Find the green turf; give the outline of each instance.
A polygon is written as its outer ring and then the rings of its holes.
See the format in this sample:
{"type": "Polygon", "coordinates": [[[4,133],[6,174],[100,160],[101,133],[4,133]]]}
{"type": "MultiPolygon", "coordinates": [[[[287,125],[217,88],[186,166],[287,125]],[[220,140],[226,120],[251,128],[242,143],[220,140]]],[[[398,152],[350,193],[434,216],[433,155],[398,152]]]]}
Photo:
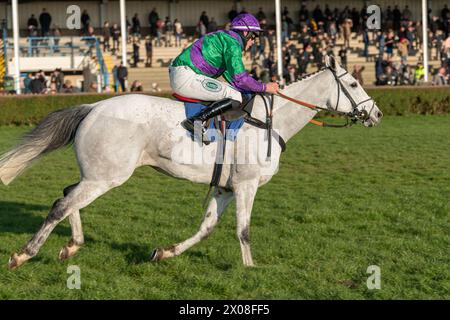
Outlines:
{"type": "MultiPolygon", "coordinates": [[[[450,203],[450,116],[413,116],[409,117],[387,117],[378,128],[327,129],[309,126],[289,142],[287,152],[282,155],[280,171],[257,195],[252,216],[251,234],[253,255],[257,268],[242,267],[239,244],[236,238],[234,205],[230,206],[212,236],[179,257],[155,264],[147,261],[152,248],[180,242],[195,233],[202,219],[201,201],[207,190],[206,186],[172,179],[149,168],[140,168],[126,184],[108,193],[81,212],[87,245],[71,260],[61,263],[57,259],[59,250],[71,236],[67,220],[57,227],[38,255],[21,268],[13,272],[5,270],[9,255],[22,247],[39,227],[52,203],[61,196],[63,187],[78,181],[79,173],[72,149],[56,152],[42,159],[8,187],[0,186],[0,261],[4,267],[0,268],[0,299],[22,298],[105,299],[218,299],[387,299],[450,298],[450,203]],[[366,285],[368,265],[378,265],[381,269],[381,290],[369,290],[366,285]],[[81,290],[69,290],[66,286],[68,265],[78,265],[81,270],[81,290]]],[[[0,151],[5,151],[28,127],[0,127],[0,151]]]]}

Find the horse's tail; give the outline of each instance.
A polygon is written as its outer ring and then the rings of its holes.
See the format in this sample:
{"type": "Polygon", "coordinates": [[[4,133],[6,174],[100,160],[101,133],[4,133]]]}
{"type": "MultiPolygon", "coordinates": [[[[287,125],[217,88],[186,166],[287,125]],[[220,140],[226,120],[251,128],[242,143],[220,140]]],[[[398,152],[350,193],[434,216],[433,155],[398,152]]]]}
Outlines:
{"type": "Polygon", "coordinates": [[[38,159],[40,156],[62,147],[66,146],[73,142],[77,130],[79,125],[90,112],[94,106],[88,105],[75,106],[76,107],[59,110],[51,113],[45,118],[32,130],[23,136],[19,144],[14,148],[0,157],[0,179],[6,186],[14,179],[34,161],[38,159]]]}

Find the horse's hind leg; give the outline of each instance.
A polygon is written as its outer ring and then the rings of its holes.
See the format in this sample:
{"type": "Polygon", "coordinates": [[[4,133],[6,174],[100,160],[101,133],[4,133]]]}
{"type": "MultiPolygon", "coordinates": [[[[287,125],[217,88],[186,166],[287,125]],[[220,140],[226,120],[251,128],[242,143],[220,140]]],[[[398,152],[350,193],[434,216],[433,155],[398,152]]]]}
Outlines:
{"type": "Polygon", "coordinates": [[[73,213],[68,216],[69,221],[71,226],[72,233],[72,237],[70,240],[61,250],[58,257],[61,262],[75,255],[84,243],[84,237],[83,235],[80,214],[80,210],[74,210],[73,213]]]}
{"type": "MultiPolygon", "coordinates": [[[[72,233],[72,237],[68,243],[68,244],[64,246],[61,250],[59,254],[59,260],[63,261],[76,254],[76,253],[81,247],[84,243],[84,239],[80,215],[80,210],[74,210],[68,217],[70,224],[72,233]]],[[[65,188],[63,192],[65,197],[78,185],[78,183],[72,185],[65,188]]]]}
{"type": "Polygon", "coordinates": [[[155,249],[151,256],[151,261],[158,261],[179,255],[191,247],[209,236],[218,222],[224,210],[233,198],[233,192],[224,190],[221,187],[211,200],[206,211],[203,221],[198,232],[190,238],[180,243],[164,249],[155,249]]]}
{"type": "Polygon", "coordinates": [[[40,229],[21,251],[19,254],[14,253],[11,257],[8,265],[9,269],[15,269],[37,254],[39,250],[58,223],[68,216],[73,214],[77,214],[79,210],[85,207],[95,200],[98,197],[119,184],[103,181],[82,181],[66,196],[57,200],[53,205],[49,214],[40,229]]]}

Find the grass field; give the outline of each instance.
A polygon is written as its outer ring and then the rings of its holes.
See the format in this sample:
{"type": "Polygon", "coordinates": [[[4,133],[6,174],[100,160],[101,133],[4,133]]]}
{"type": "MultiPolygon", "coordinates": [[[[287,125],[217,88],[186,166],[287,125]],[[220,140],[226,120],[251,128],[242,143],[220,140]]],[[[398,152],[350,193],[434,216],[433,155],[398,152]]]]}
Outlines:
{"type": "MultiPolygon", "coordinates": [[[[149,168],[140,168],[126,184],[106,194],[81,212],[87,245],[71,260],[61,263],[57,259],[59,249],[70,239],[70,229],[67,220],[57,227],[38,255],[20,269],[10,273],[6,268],[9,255],[22,247],[39,227],[53,202],[62,195],[63,187],[78,181],[79,174],[73,152],[70,148],[52,154],[42,159],[10,186],[0,186],[0,273],[0,299],[24,298],[105,299],[407,299],[450,298],[450,116],[412,116],[408,117],[386,117],[380,127],[369,129],[358,127],[336,130],[309,126],[288,143],[288,151],[282,156],[280,170],[270,183],[259,190],[253,210],[251,234],[253,257],[258,267],[249,269],[242,266],[239,244],[236,238],[234,204],[228,208],[221,222],[211,237],[179,257],[155,264],[147,262],[152,249],[181,241],[195,233],[202,219],[201,203],[208,187],[172,179],[149,168]],[[381,290],[369,290],[366,285],[367,269],[371,264],[381,267],[381,290]],[[78,265],[81,270],[81,290],[69,290],[66,286],[68,265],[78,265]]],[[[0,151],[4,151],[15,143],[16,139],[30,127],[0,127],[0,151]]]]}

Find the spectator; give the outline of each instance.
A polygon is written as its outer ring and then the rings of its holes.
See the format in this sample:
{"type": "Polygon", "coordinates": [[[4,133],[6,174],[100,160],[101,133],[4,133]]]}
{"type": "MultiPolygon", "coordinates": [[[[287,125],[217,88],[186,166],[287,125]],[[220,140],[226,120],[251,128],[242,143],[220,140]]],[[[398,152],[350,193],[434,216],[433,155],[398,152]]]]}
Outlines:
{"type": "Polygon", "coordinates": [[[385,73],[386,73],[387,85],[391,85],[393,86],[397,85],[398,81],[398,74],[397,70],[390,65],[387,65],[385,73]]]}
{"type": "Polygon", "coordinates": [[[345,19],[344,23],[342,25],[343,34],[344,38],[344,44],[345,48],[349,48],[349,44],[351,33],[351,31],[353,23],[351,19],[345,19]]]}
{"type": "Polygon", "coordinates": [[[366,61],[368,61],[369,55],[369,33],[367,28],[364,28],[362,33],[364,46],[363,55],[366,59],[366,61]]]}
{"type": "Polygon", "coordinates": [[[25,78],[23,83],[24,85],[24,94],[27,94],[32,93],[31,84],[31,83],[33,79],[33,73],[28,73],[26,78],[25,78]]]}
{"type": "Polygon", "coordinates": [[[229,21],[232,21],[238,14],[238,13],[235,6],[233,6],[231,10],[228,13],[228,17],[229,21]]]}
{"type": "Polygon", "coordinates": [[[52,74],[50,79],[51,85],[53,85],[52,89],[56,90],[54,91],[56,92],[60,92],[62,88],[62,86],[64,82],[64,75],[61,70],[60,68],[56,68],[54,72],[52,74]]]}
{"type": "Polygon", "coordinates": [[[414,76],[414,82],[417,86],[418,85],[423,83],[425,73],[424,72],[424,68],[422,63],[418,62],[417,65],[414,76]]]}
{"type": "Polygon", "coordinates": [[[46,8],[44,8],[43,7],[42,12],[39,17],[39,21],[41,26],[41,34],[44,38],[45,37],[47,36],[49,32],[52,19],[51,15],[46,11],[46,8]]]}
{"type": "Polygon", "coordinates": [[[445,4],[443,9],[441,11],[441,19],[444,21],[448,19],[448,15],[450,12],[448,8],[447,4],[445,4]]]}
{"type": "Polygon", "coordinates": [[[38,37],[38,31],[32,26],[30,26],[30,36],[29,43],[31,52],[31,56],[38,56],[39,54],[39,50],[38,45],[39,41],[35,38],[38,37]]]}
{"type": "Polygon", "coordinates": [[[399,81],[401,85],[409,85],[413,84],[413,76],[411,66],[402,62],[401,63],[399,69],[399,77],[400,77],[399,81]]]}
{"type": "Polygon", "coordinates": [[[266,19],[266,15],[263,10],[262,7],[260,7],[258,13],[256,14],[256,18],[257,18],[260,23],[261,21],[266,19]]]}
{"type": "Polygon", "coordinates": [[[142,92],[143,90],[142,84],[139,81],[135,80],[135,82],[134,80],[130,89],[131,92],[142,92]]]}
{"type": "Polygon", "coordinates": [[[412,16],[412,12],[409,9],[408,5],[406,5],[402,13],[402,20],[405,21],[410,21],[412,16]]]}
{"type": "Polygon", "coordinates": [[[132,25],[129,20],[128,16],[126,16],[126,31],[127,39],[126,37],[127,43],[127,44],[131,42],[132,40],[133,34],[132,29],[132,25]]]}
{"type": "Polygon", "coordinates": [[[387,36],[386,43],[385,41],[386,53],[387,53],[389,58],[391,58],[393,54],[394,42],[394,33],[391,31],[390,31],[387,36]]]}
{"type": "Polygon", "coordinates": [[[120,84],[122,91],[122,92],[126,92],[126,82],[128,74],[127,66],[126,68],[121,62],[119,66],[117,69],[117,74],[118,80],[120,84]]]}
{"type": "MultiPolygon", "coordinates": [[[[95,37],[95,31],[94,33],[95,29],[91,26],[89,24],[88,29],[87,36],[91,37],[95,37]]],[[[91,42],[95,43],[95,39],[94,41],[91,42]]]]}
{"type": "Polygon", "coordinates": [[[299,19],[300,25],[304,25],[309,18],[309,12],[305,5],[302,4],[299,13],[299,19]]]}
{"type": "Polygon", "coordinates": [[[408,55],[408,41],[406,38],[402,38],[397,45],[397,48],[399,56],[401,57],[401,61],[404,63],[406,63],[408,55]]]}
{"type": "Polygon", "coordinates": [[[377,32],[377,44],[379,51],[379,55],[381,55],[382,56],[385,50],[385,38],[384,33],[380,30],[378,31],[377,32]]]}
{"type": "Polygon", "coordinates": [[[38,27],[38,22],[34,15],[35,14],[31,14],[31,15],[27,22],[27,26],[28,30],[35,29],[39,28],[38,27]]]}
{"type": "Polygon", "coordinates": [[[203,22],[203,21],[200,20],[198,23],[198,28],[197,28],[198,30],[197,31],[199,35],[199,37],[203,37],[206,33],[206,27],[203,22]]]}
{"type": "Polygon", "coordinates": [[[46,87],[47,89],[47,80],[45,74],[43,70],[39,70],[37,74],[37,76],[39,80],[40,81],[41,81],[45,89],[46,87]]]}
{"type": "Polygon", "coordinates": [[[161,39],[163,35],[164,27],[164,21],[160,19],[156,22],[156,45],[157,47],[161,47],[162,46],[161,39]]]}
{"type": "Polygon", "coordinates": [[[449,81],[449,76],[447,73],[445,68],[444,67],[440,67],[438,72],[434,77],[432,82],[434,86],[435,85],[443,85],[450,84],[449,81]]]}
{"type": "Polygon", "coordinates": [[[393,22],[394,30],[397,31],[400,29],[401,21],[401,13],[397,5],[396,4],[392,13],[393,15],[393,22]]]}
{"type": "Polygon", "coordinates": [[[103,39],[103,52],[110,51],[110,47],[111,29],[108,21],[105,21],[102,31],[103,39]]]}
{"type": "Polygon", "coordinates": [[[287,77],[288,79],[287,83],[289,84],[295,82],[297,79],[297,72],[295,68],[291,65],[287,67],[287,77]]]}
{"type": "Polygon", "coordinates": [[[29,83],[31,93],[35,94],[39,94],[44,93],[46,87],[45,86],[43,81],[41,81],[39,73],[35,73],[33,74],[33,78],[30,82],[30,85],[29,83]]]}
{"type": "Polygon", "coordinates": [[[81,22],[83,27],[82,28],[82,35],[88,35],[88,33],[90,22],[90,18],[87,12],[87,10],[83,10],[83,12],[81,16],[81,22]]]}
{"type": "Polygon", "coordinates": [[[162,90],[159,86],[159,84],[157,83],[152,83],[152,91],[155,92],[161,92],[162,90]]]}
{"type": "Polygon", "coordinates": [[[135,13],[134,17],[132,19],[132,34],[136,37],[140,37],[141,35],[141,26],[140,21],[138,15],[138,13],[135,13]]]}
{"type": "Polygon", "coordinates": [[[92,72],[90,63],[85,63],[82,70],[83,78],[83,84],[82,91],[84,92],[88,92],[91,84],[94,80],[94,76],[92,72]]]}
{"type": "Polygon", "coordinates": [[[61,36],[61,31],[58,25],[54,25],[52,32],[52,38],[54,46],[53,49],[54,52],[60,52],[59,44],[61,36]]]}
{"type": "Polygon", "coordinates": [[[352,25],[352,31],[357,33],[359,32],[360,20],[360,14],[356,8],[354,6],[353,8],[350,15],[351,15],[352,25]]]}
{"type": "Polygon", "coordinates": [[[177,20],[179,19],[175,19],[174,23],[175,39],[175,46],[177,47],[181,46],[181,39],[183,31],[182,24],[177,20]]]}
{"type": "Polygon", "coordinates": [[[111,29],[111,33],[113,41],[113,45],[112,52],[113,55],[117,55],[117,51],[119,50],[119,39],[121,32],[117,24],[118,23],[114,23],[111,29]]]}
{"type": "Polygon", "coordinates": [[[77,88],[73,86],[70,80],[66,80],[62,88],[62,93],[76,93],[80,91],[77,88]]]}
{"type": "Polygon", "coordinates": [[[133,37],[133,66],[136,67],[138,66],[139,58],[139,54],[140,42],[139,37],[133,37]]]}
{"type": "Polygon", "coordinates": [[[172,23],[169,18],[170,17],[166,17],[164,24],[165,42],[165,47],[171,47],[172,45],[172,43],[171,42],[174,30],[174,27],[172,23]]]}
{"type": "Polygon", "coordinates": [[[274,50],[275,37],[274,30],[269,30],[267,34],[267,39],[269,46],[269,51],[271,52],[275,51],[274,50]]]}
{"type": "Polygon", "coordinates": [[[112,70],[114,85],[114,92],[117,93],[119,89],[118,71],[118,67],[119,66],[115,65],[112,70]]]}
{"type": "Polygon", "coordinates": [[[151,35],[152,37],[156,37],[157,24],[156,26],[156,24],[159,19],[159,16],[157,12],[156,13],[156,8],[153,8],[149,15],[149,22],[151,35]]]}
{"type": "Polygon", "coordinates": [[[98,92],[98,86],[97,82],[92,82],[89,88],[89,92],[98,92]]]}
{"type": "Polygon", "coordinates": [[[212,17],[208,25],[207,29],[207,33],[209,33],[214,32],[218,30],[218,26],[216,22],[214,17],[212,17]]]}
{"type": "Polygon", "coordinates": [[[201,15],[199,20],[202,22],[206,30],[208,28],[209,24],[209,19],[207,15],[206,16],[206,11],[203,11],[201,15]]]}
{"type": "Polygon", "coordinates": [[[148,67],[152,67],[153,48],[153,45],[152,40],[150,36],[148,36],[147,35],[145,44],[146,52],[146,57],[145,66],[148,67]]]}
{"type": "Polygon", "coordinates": [[[342,46],[338,54],[340,58],[341,64],[342,65],[344,69],[347,69],[347,48],[344,46],[342,46]]]}
{"type": "Polygon", "coordinates": [[[316,22],[322,22],[324,21],[324,17],[321,8],[320,10],[320,5],[317,5],[312,14],[313,18],[316,22]]]}
{"type": "Polygon", "coordinates": [[[362,78],[362,73],[366,67],[358,65],[354,65],[354,66],[353,70],[352,75],[359,83],[362,87],[364,85],[363,76],[362,78]]]}

